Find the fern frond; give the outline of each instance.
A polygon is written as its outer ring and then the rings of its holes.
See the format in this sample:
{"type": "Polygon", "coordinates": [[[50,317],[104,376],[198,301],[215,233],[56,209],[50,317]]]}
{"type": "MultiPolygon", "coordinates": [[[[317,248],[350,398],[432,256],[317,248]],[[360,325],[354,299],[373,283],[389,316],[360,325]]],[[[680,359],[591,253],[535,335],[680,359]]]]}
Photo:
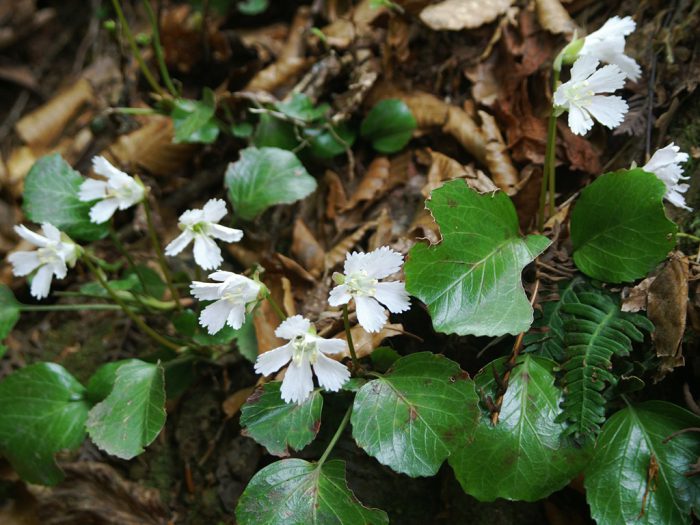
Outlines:
{"type": "Polygon", "coordinates": [[[557,299],[543,302],[541,316],[534,321],[531,331],[525,335],[523,342],[524,349],[523,351],[560,362],[564,357],[565,346],[564,337],[564,318],[563,305],[579,302],[577,294],[587,288],[585,281],[580,277],[576,277],[570,281],[560,284],[558,288],[557,299]]]}
{"type": "Polygon", "coordinates": [[[569,423],[568,433],[579,439],[584,439],[597,433],[605,419],[605,408],[606,400],[603,394],[608,385],[615,385],[618,379],[612,372],[612,356],[629,356],[633,341],[644,341],[644,331],[651,332],[655,327],[644,315],[622,312],[611,296],[599,291],[585,291],[577,294],[577,302],[569,302],[562,305],[561,309],[564,315],[563,327],[565,348],[562,369],[564,373],[562,380],[565,396],[561,405],[563,412],[560,417],[569,423]]]}

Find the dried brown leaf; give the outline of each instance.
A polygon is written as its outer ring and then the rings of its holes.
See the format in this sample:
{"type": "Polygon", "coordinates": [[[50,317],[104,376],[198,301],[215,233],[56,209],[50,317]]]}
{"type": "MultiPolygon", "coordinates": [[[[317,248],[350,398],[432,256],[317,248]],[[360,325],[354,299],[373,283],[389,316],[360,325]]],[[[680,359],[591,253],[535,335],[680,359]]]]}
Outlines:
{"type": "Polygon", "coordinates": [[[385,246],[390,244],[394,236],[393,231],[394,222],[386,208],[382,208],[380,215],[376,220],[377,228],[370,238],[368,244],[368,250],[372,251],[382,246],[385,246]]]}
{"type": "Polygon", "coordinates": [[[246,86],[244,90],[254,92],[258,91],[273,92],[280,88],[293,82],[312,64],[312,60],[304,58],[306,32],[311,26],[311,13],[308,6],[300,6],[294,18],[285,45],[276,61],[256,74],[246,86]]]}
{"type": "MultiPolygon", "coordinates": [[[[378,347],[384,339],[394,337],[403,333],[403,325],[388,323],[378,333],[367,333],[359,324],[351,327],[351,333],[357,357],[360,358],[370,355],[374,349],[378,347]]],[[[349,350],[330,356],[337,360],[341,360],[345,358],[350,357],[349,350]]],[[[344,332],[340,332],[335,338],[346,340],[346,336],[344,332]]]]}
{"type": "Polygon", "coordinates": [[[29,485],[29,489],[37,500],[38,514],[42,525],[64,525],[96,523],[103,525],[161,525],[167,521],[168,513],[161,502],[158,489],[148,488],[140,484],[126,480],[113,468],[106,463],[90,462],[65,463],[61,465],[66,475],[65,481],[54,487],[45,487],[37,485],[29,485]]]}
{"type": "Polygon", "coordinates": [[[338,211],[346,206],[347,198],[344,187],[338,175],[334,171],[327,170],[324,177],[325,181],[328,186],[328,192],[326,200],[326,216],[330,219],[335,219],[338,211]]]}
{"type": "Polygon", "coordinates": [[[429,27],[434,30],[443,30],[458,31],[464,29],[472,29],[477,28],[496,19],[500,15],[506,12],[513,3],[513,0],[491,0],[487,2],[480,0],[444,0],[441,2],[424,8],[420,14],[420,19],[429,27]]]}
{"type": "Polygon", "coordinates": [[[372,6],[371,0],[361,0],[353,9],[352,13],[336,20],[322,29],[329,45],[338,49],[347,49],[355,39],[362,38],[371,38],[377,35],[372,27],[372,23],[380,16],[386,13],[386,8],[376,8],[372,6]]]}
{"type": "Polygon", "coordinates": [[[471,188],[483,193],[498,190],[492,180],[487,177],[484,173],[469,166],[464,166],[455,160],[441,153],[429,150],[431,161],[430,167],[427,178],[427,183],[420,191],[426,199],[429,198],[431,192],[447,181],[460,178],[464,179],[471,188]]]}
{"type": "Polygon", "coordinates": [[[344,261],[347,253],[358,244],[360,240],[364,237],[368,230],[376,226],[376,221],[368,221],[350,235],[344,238],[328,251],[325,257],[325,269],[329,270],[335,267],[344,261]]]}
{"type": "Polygon", "coordinates": [[[624,288],[622,294],[621,311],[626,312],[634,312],[645,311],[647,307],[647,302],[650,284],[651,285],[656,277],[657,276],[651,276],[646,278],[631,288],[624,288]]]}
{"type": "Polygon", "coordinates": [[[324,266],[325,252],[323,248],[301,218],[297,218],[294,224],[291,251],[292,255],[307,269],[309,273],[317,277],[321,274],[324,266]]]}
{"type": "Polygon", "coordinates": [[[426,209],[419,209],[409,229],[409,233],[417,240],[428,240],[431,245],[439,243],[441,239],[441,236],[439,228],[432,216],[426,209]]]}
{"type": "Polygon", "coordinates": [[[347,211],[354,208],[361,202],[372,202],[383,194],[387,189],[390,173],[391,164],[387,157],[376,157],[370,164],[363,178],[359,183],[357,188],[347,203],[341,211],[347,211]]]}
{"type": "Polygon", "coordinates": [[[654,379],[658,381],[675,368],[684,364],[684,360],[681,350],[681,344],[685,330],[688,300],[688,258],[679,253],[675,253],[665,265],[649,288],[647,304],[647,313],[649,318],[654,324],[655,328],[652,337],[657,355],[660,359],[659,367],[654,379]]]}
{"type": "Polygon", "coordinates": [[[255,389],[255,385],[238,390],[226,398],[222,404],[222,409],[227,419],[234,417],[240,410],[242,406],[255,389]]]}
{"type": "Polygon", "coordinates": [[[85,79],[81,78],[71,86],[54,96],[51,100],[25,116],[16,123],[15,129],[20,138],[27,144],[34,147],[47,147],[54,143],[60,136],[67,125],[84,105],[94,103],[95,97],[91,84],[85,79]]]}
{"type": "Polygon", "coordinates": [[[482,122],[482,132],[487,141],[486,150],[486,162],[495,185],[508,194],[512,195],[516,193],[519,180],[518,173],[512,163],[502,136],[494,117],[482,110],[478,112],[482,122]]]}
{"type": "Polygon", "coordinates": [[[116,142],[109,148],[109,152],[116,158],[121,165],[138,167],[158,176],[167,176],[180,171],[198,149],[198,145],[182,143],[178,144],[173,143],[174,130],[171,118],[160,116],[149,116],[144,122],[143,126],[125,135],[120,136],[116,142]]]}
{"type": "Polygon", "coordinates": [[[265,260],[266,267],[269,262],[274,262],[276,267],[275,270],[285,275],[293,278],[297,281],[300,280],[305,283],[312,284],[316,283],[317,280],[315,276],[309,272],[296,261],[279,253],[275,253],[272,258],[272,260],[265,260]]]}
{"type": "Polygon", "coordinates": [[[282,307],[288,316],[293,316],[297,314],[296,307],[293,295],[291,282],[288,278],[283,276],[281,280],[283,295],[282,307]]]}
{"type": "MultiPolygon", "coordinates": [[[[269,301],[262,301],[253,314],[253,319],[259,354],[271,349],[276,348],[286,343],[287,341],[276,337],[274,333],[281,321],[276,313],[270,305],[269,301]]],[[[270,289],[277,304],[282,304],[283,291],[279,280],[275,280],[273,285],[268,281],[266,283],[270,289]]]]}
{"type": "Polygon", "coordinates": [[[560,0],[536,0],[537,14],[540,25],[549,32],[556,34],[572,34],[576,29],[576,24],[571,18],[567,11],[562,5],[560,0]]]}

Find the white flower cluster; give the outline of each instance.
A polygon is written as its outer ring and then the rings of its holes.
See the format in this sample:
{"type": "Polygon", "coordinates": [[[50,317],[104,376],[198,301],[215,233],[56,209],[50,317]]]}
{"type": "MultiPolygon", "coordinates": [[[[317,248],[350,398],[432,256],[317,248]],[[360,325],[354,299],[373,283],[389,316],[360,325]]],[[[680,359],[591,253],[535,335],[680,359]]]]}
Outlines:
{"type": "Polygon", "coordinates": [[[637,80],[642,72],[639,65],[624,53],[625,37],[634,31],[636,24],[630,17],[621,18],[616,16],[608,20],[601,28],[585,37],[585,39],[572,42],[562,53],[567,54],[567,48],[578,49],[569,60],[575,59],[571,72],[570,80],[557,87],[554,94],[554,106],[560,112],[569,112],[568,123],[573,133],[583,135],[592,128],[594,119],[611,129],[621,124],[628,109],[627,103],[619,96],[603,94],[613,93],[623,87],[626,79],[637,80]],[[598,70],[601,61],[608,64],[598,70]]]}
{"type": "Polygon", "coordinates": [[[12,264],[14,276],[26,276],[35,272],[31,284],[30,291],[31,295],[38,299],[46,298],[49,294],[51,283],[54,276],[60,280],[66,276],[68,267],[74,266],[80,254],[81,248],[66,235],[49,223],[42,223],[43,236],[34,232],[22,225],[14,227],[16,233],[21,237],[39,249],[32,251],[16,251],[8,256],[8,260],[12,264]]]}
{"type": "MultiPolygon", "coordinates": [[[[34,251],[18,251],[8,255],[8,261],[13,265],[13,274],[17,276],[26,276],[33,274],[30,289],[30,294],[38,300],[48,297],[53,278],[62,279],[66,276],[68,267],[74,267],[83,250],[69,236],[50,223],[46,222],[41,225],[44,236],[33,232],[23,225],[14,226],[18,235],[38,248],[34,251]]],[[[114,167],[103,156],[95,156],[92,161],[94,172],[107,180],[87,179],[81,184],[78,194],[79,200],[85,202],[95,202],[89,213],[91,222],[98,224],[108,221],[117,209],[125,210],[143,201],[146,190],[142,183],[114,167]]]]}
{"type": "MultiPolygon", "coordinates": [[[[255,365],[256,372],[268,375],[277,371],[289,363],[282,383],[281,394],[283,401],[302,404],[313,391],[313,373],[317,377],[320,386],[331,391],[338,391],[351,375],[346,366],[324,355],[345,352],[348,343],[341,339],[325,339],[317,335],[311,321],[298,315],[283,321],[275,332],[275,336],[289,340],[287,344],[263,353],[258,358],[255,365]]],[[[387,247],[381,247],[369,253],[351,253],[347,255],[343,274],[334,274],[334,280],[338,285],[330,292],[329,301],[330,306],[346,305],[354,298],[358,323],[368,332],[378,332],[387,321],[388,317],[385,307],[392,313],[405,312],[411,305],[403,281],[379,282],[383,279],[399,271],[403,263],[403,255],[387,247]]],[[[218,333],[226,324],[237,330],[244,324],[246,313],[251,312],[259,299],[263,285],[255,280],[230,272],[218,271],[208,275],[213,282],[192,282],[191,292],[197,299],[212,301],[200,314],[200,323],[211,334],[218,333]]]]}
{"type": "MultiPolygon", "coordinates": [[[[626,79],[637,81],[641,75],[641,69],[635,60],[624,53],[625,39],[637,26],[630,16],[622,18],[615,16],[605,22],[601,28],[582,39],[571,42],[556,60],[559,64],[563,61],[573,62],[569,80],[558,86],[552,96],[556,114],[568,112],[568,126],[574,134],[583,135],[593,127],[594,120],[611,129],[621,125],[629,106],[622,97],[610,94],[623,87],[626,79]],[[601,62],[608,64],[599,68],[601,62]]],[[[672,205],[690,210],[683,195],[690,185],[680,182],[688,179],[683,177],[680,163],[688,161],[688,154],[679,152],[679,148],[672,143],[654,154],[643,169],[654,174],[666,184],[667,190],[665,197],[672,205]]]]}
{"type": "MultiPolygon", "coordinates": [[[[262,283],[254,279],[219,269],[224,260],[215,239],[229,243],[241,241],[243,231],[218,224],[227,213],[225,201],[211,198],[201,209],[189,209],[180,215],[178,225],[182,233],[166,246],[165,255],[176,256],[192,243],[195,263],[206,270],[216,270],[208,275],[211,282],[193,281],[190,287],[193,296],[202,301],[211,301],[200,313],[199,322],[211,334],[216,334],[227,325],[234,329],[241,329],[247,316],[268,292],[262,283]]],[[[300,316],[294,316],[283,321],[276,330],[276,335],[289,341],[286,345],[268,351],[260,355],[255,365],[256,372],[268,375],[289,364],[282,384],[281,395],[286,402],[303,403],[314,389],[313,374],[317,377],[320,386],[331,391],[338,391],[351,376],[345,365],[325,355],[343,353],[348,345],[343,339],[325,339],[317,335],[311,321],[300,316]]],[[[330,292],[329,303],[333,306],[346,305],[354,299],[358,323],[369,332],[378,332],[388,320],[387,310],[394,313],[406,311],[411,305],[403,281],[379,282],[402,268],[403,256],[388,247],[382,247],[369,253],[348,253],[342,274],[333,275],[337,286],[330,292]]],[[[31,294],[39,300],[48,296],[53,278],[63,279],[84,250],[50,223],[43,223],[43,235],[34,232],[22,225],[14,227],[19,236],[38,248],[33,251],[16,251],[8,257],[16,276],[33,275],[31,294]]],[[[97,156],[93,158],[94,172],[105,179],[87,179],[80,186],[78,196],[81,201],[93,203],[88,214],[92,223],[100,224],[109,221],[117,210],[125,210],[144,201],[148,191],[141,181],[116,168],[105,157],[97,156]]]]}

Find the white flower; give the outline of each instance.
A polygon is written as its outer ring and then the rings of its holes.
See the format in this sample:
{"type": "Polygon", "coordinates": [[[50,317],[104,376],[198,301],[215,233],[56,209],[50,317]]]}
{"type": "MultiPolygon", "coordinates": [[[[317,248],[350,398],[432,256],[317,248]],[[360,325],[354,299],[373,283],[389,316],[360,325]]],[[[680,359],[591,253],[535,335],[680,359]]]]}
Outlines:
{"type": "Polygon", "coordinates": [[[97,156],[92,159],[94,172],[105,177],[107,181],[92,179],[87,179],[80,185],[79,200],[86,202],[101,200],[90,209],[90,220],[94,223],[103,223],[109,220],[117,209],[124,210],[142,201],[146,190],[143,185],[127,174],[117,169],[102,156],[97,156]]]}
{"type": "Polygon", "coordinates": [[[593,125],[593,118],[609,128],[613,128],[619,125],[628,109],[627,103],[620,96],[603,96],[598,93],[610,93],[624,86],[625,75],[617,65],[608,65],[596,70],[599,63],[597,59],[591,56],[583,56],[576,61],[571,69],[571,79],[558,87],[554,94],[554,104],[557,109],[569,112],[568,124],[573,133],[583,136],[593,125]]]}
{"type": "Polygon", "coordinates": [[[202,209],[186,210],[179,218],[178,226],[183,232],[165,247],[166,256],[176,256],[194,240],[194,254],[195,262],[206,271],[218,268],[223,261],[220,249],[212,238],[219,239],[229,243],[238,242],[243,236],[243,231],[217,224],[227,214],[226,203],[220,199],[210,199],[202,209]]]}
{"type": "Polygon", "coordinates": [[[240,329],[244,322],[247,306],[257,300],[261,287],[260,283],[241,275],[225,271],[217,271],[210,274],[208,278],[219,282],[211,283],[195,281],[190,286],[192,295],[200,300],[214,301],[201,312],[199,319],[200,324],[208,330],[209,334],[215,334],[227,324],[235,329],[240,329]]]}
{"type": "Polygon", "coordinates": [[[602,27],[585,37],[583,45],[578,56],[589,56],[606,63],[617,65],[633,82],[641,76],[641,69],[635,60],[624,54],[625,42],[625,37],[633,32],[637,26],[630,16],[622,18],[613,15],[602,27]]]}
{"type": "Polygon", "coordinates": [[[688,177],[682,177],[683,171],[680,164],[688,161],[689,157],[688,153],[681,153],[680,148],[673,143],[655,152],[650,159],[642,168],[643,170],[654,174],[665,183],[667,190],[664,198],[677,207],[692,210],[685,202],[685,198],[683,194],[688,190],[689,184],[679,182],[688,179],[688,177]]]}
{"type": "Polygon", "coordinates": [[[345,351],[346,341],[338,339],[325,339],[317,335],[312,323],[300,315],[295,315],[282,322],[275,331],[275,335],[280,338],[289,339],[288,343],[259,355],[255,364],[255,372],[265,375],[269,375],[291,362],[285,374],[281,388],[281,397],[285,402],[302,404],[313,390],[312,367],[320,386],[330,391],[338,391],[350,377],[350,372],[345,365],[328,357],[323,354],[335,354],[345,351]]]}
{"type": "Polygon", "coordinates": [[[409,297],[405,289],[404,283],[398,281],[381,283],[379,280],[399,271],[403,262],[403,255],[385,246],[368,253],[352,253],[347,255],[344,267],[344,275],[336,273],[333,278],[339,285],[330,292],[329,301],[330,305],[335,306],[346,304],[353,298],[355,299],[357,317],[361,326],[368,332],[378,332],[387,320],[387,314],[382,305],[394,314],[408,310],[410,306],[409,297]]]}
{"type": "Polygon", "coordinates": [[[17,276],[25,276],[37,270],[32,281],[30,291],[31,295],[38,299],[48,297],[52,280],[54,275],[59,279],[63,279],[67,275],[67,266],[74,267],[81,250],[79,246],[50,223],[42,223],[43,236],[30,230],[23,225],[15,226],[14,229],[19,236],[38,247],[36,251],[19,251],[11,254],[7,257],[13,268],[13,273],[17,276]]]}

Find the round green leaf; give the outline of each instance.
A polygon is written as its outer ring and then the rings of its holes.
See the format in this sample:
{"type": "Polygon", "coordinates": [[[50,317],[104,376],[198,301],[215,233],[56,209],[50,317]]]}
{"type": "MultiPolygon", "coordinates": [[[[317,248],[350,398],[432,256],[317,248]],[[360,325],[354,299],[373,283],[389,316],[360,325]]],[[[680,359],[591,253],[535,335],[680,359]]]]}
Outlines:
{"type": "Polygon", "coordinates": [[[396,471],[413,477],[435,475],[457,440],[472,433],[479,416],[478,400],[473,383],[456,363],[442,356],[425,351],[404,357],[396,361],[388,374],[365,384],[356,395],[351,420],[354,438],[359,446],[380,462],[396,471]]]}
{"type": "Polygon", "coordinates": [[[150,444],[157,436],[165,423],[166,415],[164,408],[165,398],[163,367],[134,359],[117,368],[113,387],[109,395],[90,410],[87,427],[90,437],[97,446],[106,452],[123,459],[130,459],[143,452],[144,447],[150,444]]]}
{"type": "Polygon", "coordinates": [[[23,210],[28,219],[36,223],[49,222],[72,238],[79,240],[92,241],[105,237],[108,232],[109,223],[97,224],[90,222],[89,213],[93,203],[79,201],[78,195],[80,186],[84,180],[79,173],[73,170],[58,153],[41,157],[32,167],[25,180],[23,196],[23,210]]]}
{"type": "Polygon", "coordinates": [[[240,12],[244,14],[253,16],[259,14],[263,12],[267,9],[269,4],[269,0],[243,0],[238,3],[237,7],[240,12]]]}
{"type": "Polygon", "coordinates": [[[588,276],[610,283],[628,282],[644,277],[657,264],[663,260],[674,246],[677,226],[666,217],[663,200],[666,189],[665,184],[654,175],[639,169],[633,169],[604,174],[583,190],[571,214],[571,237],[574,249],[573,259],[577,267],[588,276]]]}
{"type": "MultiPolygon", "coordinates": [[[[561,411],[559,405],[563,393],[554,384],[553,368],[557,365],[552,361],[527,355],[519,358],[511,374],[509,384],[503,400],[498,422],[494,427],[488,416],[483,416],[472,439],[453,449],[449,462],[464,491],[482,501],[492,501],[498,498],[513,500],[535,501],[544,498],[567,484],[583,470],[591,452],[578,447],[563,437],[564,425],[556,420],[561,411]],[[498,472],[495,476],[484,475],[487,472],[498,472]]],[[[499,359],[486,366],[475,378],[475,384],[494,399],[497,393],[492,366],[502,375],[504,359],[499,359]]]]}
{"type": "Polygon", "coordinates": [[[225,177],[229,195],[235,213],[244,219],[252,219],[271,206],[279,204],[289,204],[306,197],[317,188],[316,180],[311,176],[293,153],[277,148],[259,148],[250,147],[241,151],[240,160],[228,166],[225,177]]]}
{"type": "Polygon", "coordinates": [[[322,159],[332,158],[345,152],[347,148],[351,147],[355,140],[356,136],[354,130],[345,124],[342,124],[333,128],[335,135],[326,129],[307,129],[303,132],[309,140],[310,151],[314,157],[322,159]],[[341,143],[336,136],[345,143],[341,143]]]}
{"type": "Polygon", "coordinates": [[[275,106],[278,111],[293,119],[310,123],[322,119],[330,110],[329,104],[322,104],[316,107],[308,96],[302,93],[293,93],[290,99],[282,102],[276,103],[275,106]]]}
{"type": "Polygon", "coordinates": [[[56,464],[53,455],[63,449],[77,450],[85,438],[85,425],[89,407],[83,399],[84,387],[61,366],[51,363],[38,363],[24,368],[12,374],[0,383],[0,450],[23,479],[32,483],[52,485],[63,480],[63,474],[56,464]]]}
{"type": "Polygon", "coordinates": [[[345,477],[345,462],[337,460],[329,461],[320,466],[300,459],[287,459],[270,464],[257,473],[251,480],[240,499],[236,511],[236,517],[239,525],[383,525],[389,523],[387,514],[381,510],[365,508],[349,489],[345,477]]]}
{"type": "Polygon", "coordinates": [[[628,407],[616,413],[606,422],[598,439],[593,458],[585,474],[586,494],[593,518],[600,524],[669,525],[691,524],[691,511],[697,514],[700,510],[700,476],[688,477],[684,475],[697,460],[700,455],[700,441],[697,433],[683,433],[670,438],[675,432],[692,427],[700,427],[700,418],[673,404],[660,401],[651,401],[628,407]]]}
{"type": "Polygon", "coordinates": [[[175,130],[173,142],[178,143],[202,143],[209,144],[214,142],[218,136],[219,128],[215,119],[216,106],[214,92],[206,87],[203,91],[203,96],[201,101],[185,99],[176,99],[171,114],[175,130]]]}
{"type": "Polygon", "coordinates": [[[269,147],[273,147],[291,151],[297,148],[300,144],[294,125],[289,122],[278,119],[266,113],[260,114],[253,138],[253,143],[257,148],[269,147]]]}
{"type": "Polygon", "coordinates": [[[376,104],[362,122],[361,127],[361,136],[371,141],[375,150],[384,153],[393,153],[402,149],[410,140],[413,132],[418,127],[415,119],[407,105],[399,99],[385,99],[376,104]]]}
{"type": "Polygon", "coordinates": [[[528,329],[533,322],[533,311],[521,283],[521,270],[550,245],[550,241],[545,236],[536,235],[520,236],[517,216],[511,199],[503,192],[480,194],[470,188],[464,181],[458,180],[446,184],[433,191],[426,204],[440,228],[443,242],[433,247],[418,243],[411,250],[405,268],[407,290],[428,305],[434,327],[437,331],[462,335],[499,336],[508,333],[515,335],[528,329]]]}
{"type": "Polygon", "coordinates": [[[270,454],[282,457],[289,456],[289,449],[300,450],[310,443],[316,436],[320,428],[323,399],[319,391],[314,391],[306,401],[300,405],[283,401],[280,394],[281,382],[277,381],[258,387],[248,399],[241,409],[240,423],[243,428],[242,434],[252,438],[267,449],[270,454]]]}

